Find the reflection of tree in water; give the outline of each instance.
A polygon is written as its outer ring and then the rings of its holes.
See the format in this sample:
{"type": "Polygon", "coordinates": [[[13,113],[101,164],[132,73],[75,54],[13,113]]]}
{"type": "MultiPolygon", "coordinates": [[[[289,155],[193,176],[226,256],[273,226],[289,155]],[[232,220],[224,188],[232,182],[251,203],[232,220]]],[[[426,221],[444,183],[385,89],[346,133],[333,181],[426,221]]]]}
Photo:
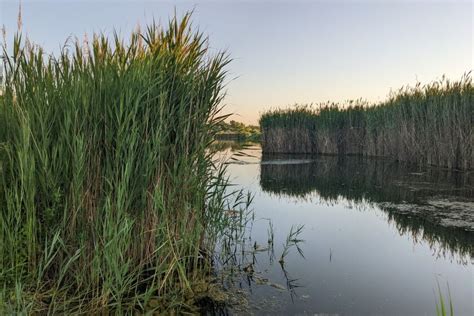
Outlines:
{"type": "Polygon", "coordinates": [[[216,141],[211,144],[210,145],[210,149],[211,149],[218,152],[219,151],[229,150],[233,151],[237,151],[247,149],[253,146],[257,143],[242,141],[243,142],[235,141],[216,141]]]}
{"type": "MultiPolygon", "coordinates": [[[[367,159],[359,157],[346,157],[342,159],[331,156],[323,156],[313,157],[313,162],[308,162],[309,157],[291,157],[280,155],[264,155],[262,159],[260,181],[263,191],[283,196],[301,199],[310,199],[315,196],[324,202],[333,203],[342,199],[346,200],[353,206],[358,208],[384,202],[395,203],[410,203],[417,204],[434,197],[450,197],[473,200],[474,195],[474,175],[465,173],[458,173],[446,170],[427,168],[421,169],[416,166],[374,159],[367,159]],[[305,163],[292,163],[298,159],[305,163]]],[[[390,208],[379,205],[401,234],[411,234],[415,242],[426,241],[438,256],[457,253],[474,257],[474,233],[459,229],[441,226],[427,220],[421,216],[397,213],[390,208]]]]}

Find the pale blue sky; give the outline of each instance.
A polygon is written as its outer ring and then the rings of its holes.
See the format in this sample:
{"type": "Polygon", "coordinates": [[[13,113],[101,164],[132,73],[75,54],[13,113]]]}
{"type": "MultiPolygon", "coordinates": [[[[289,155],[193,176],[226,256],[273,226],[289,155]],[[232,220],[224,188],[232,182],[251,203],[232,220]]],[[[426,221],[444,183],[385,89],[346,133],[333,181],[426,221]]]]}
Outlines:
{"type": "MultiPolygon", "coordinates": [[[[361,97],[370,101],[383,100],[391,89],[397,89],[403,85],[427,82],[446,74],[448,78],[459,79],[464,72],[473,69],[473,6],[471,1],[306,1],[302,0],[248,1],[223,0],[219,1],[117,1],[111,0],[87,1],[55,0],[31,1],[23,0],[23,28],[33,42],[40,44],[50,51],[56,51],[69,35],[82,37],[95,31],[111,32],[114,28],[126,35],[139,21],[142,25],[153,18],[164,21],[173,15],[175,6],[179,15],[194,8],[193,23],[208,35],[213,49],[226,49],[234,60],[229,67],[230,74],[226,101],[228,111],[240,114],[234,119],[250,123],[256,123],[259,113],[266,109],[297,103],[323,102],[328,100],[342,101],[361,97]]],[[[0,24],[4,24],[10,36],[15,30],[19,1],[0,0],[0,24]]]]}

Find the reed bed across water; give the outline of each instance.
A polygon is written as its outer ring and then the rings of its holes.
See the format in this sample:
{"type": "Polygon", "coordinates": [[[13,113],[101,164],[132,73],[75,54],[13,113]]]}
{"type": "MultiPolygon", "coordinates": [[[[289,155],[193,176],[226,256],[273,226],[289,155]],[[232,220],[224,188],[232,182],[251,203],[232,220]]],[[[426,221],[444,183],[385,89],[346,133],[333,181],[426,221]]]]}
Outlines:
{"type": "Polygon", "coordinates": [[[458,81],[452,82],[444,78],[440,80],[423,86],[405,87],[391,94],[387,101],[379,104],[371,104],[361,100],[351,101],[347,104],[327,103],[316,106],[308,105],[298,105],[289,108],[272,110],[262,114],[259,122],[262,130],[262,148],[264,153],[312,153],[345,155],[349,154],[386,157],[396,160],[466,170],[474,168],[474,88],[470,71],[458,81]]]}

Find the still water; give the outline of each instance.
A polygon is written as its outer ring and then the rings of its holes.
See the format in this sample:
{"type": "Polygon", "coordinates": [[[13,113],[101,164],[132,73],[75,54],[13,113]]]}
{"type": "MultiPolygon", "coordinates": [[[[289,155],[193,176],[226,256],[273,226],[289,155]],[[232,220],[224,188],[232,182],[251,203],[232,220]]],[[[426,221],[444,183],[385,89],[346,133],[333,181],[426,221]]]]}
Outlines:
{"type": "Polygon", "coordinates": [[[246,295],[248,309],[239,306],[230,309],[232,314],[325,315],[436,315],[436,300],[439,296],[438,283],[445,300],[449,300],[450,293],[456,315],[474,315],[473,288],[474,228],[472,224],[474,193],[473,174],[457,174],[435,169],[422,170],[381,160],[347,157],[343,160],[333,157],[322,156],[316,157],[275,155],[262,157],[260,146],[253,145],[233,150],[236,154],[229,162],[228,169],[232,182],[252,193],[254,218],[248,229],[249,239],[245,242],[253,249],[264,249],[252,252],[249,269],[242,263],[241,274],[233,279],[233,286],[246,295]],[[305,225],[298,238],[305,241],[298,244],[303,254],[291,246],[282,266],[279,262],[289,231],[299,225],[305,225]],[[267,250],[271,230],[274,237],[272,250],[267,250]],[[459,203],[464,209],[448,208],[459,203]]]}

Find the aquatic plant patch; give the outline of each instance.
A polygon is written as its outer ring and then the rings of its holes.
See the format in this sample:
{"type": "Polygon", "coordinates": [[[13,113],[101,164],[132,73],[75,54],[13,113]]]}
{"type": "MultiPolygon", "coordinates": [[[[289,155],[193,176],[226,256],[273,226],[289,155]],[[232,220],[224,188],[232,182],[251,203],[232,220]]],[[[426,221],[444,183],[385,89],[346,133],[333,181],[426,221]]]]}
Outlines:
{"type": "MultiPolygon", "coordinates": [[[[227,116],[220,113],[228,56],[224,53],[210,54],[206,37],[192,29],[189,14],[180,19],[174,18],[165,27],[153,23],[144,30],[137,30],[127,39],[115,35],[111,38],[97,33],[90,42],[77,42],[65,47],[56,58],[17,34],[11,46],[4,46],[5,84],[0,108],[0,313],[82,313],[147,311],[174,312],[194,310],[187,299],[194,294],[194,284],[199,284],[210,271],[210,256],[216,241],[233,224],[223,212],[233,195],[226,192],[225,166],[216,164],[208,147],[213,141],[219,125],[227,116]]],[[[239,210],[239,202],[234,202],[234,209],[239,210]]]]}
{"type": "Polygon", "coordinates": [[[360,100],[352,101],[347,104],[326,103],[315,106],[305,106],[297,105],[293,107],[268,111],[262,115],[259,122],[262,130],[262,148],[264,153],[316,153],[321,154],[378,156],[425,165],[434,165],[456,169],[467,170],[474,168],[474,88],[470,71],[458,81],[452,82],[444,78],[423,86],[405,87],[390,95],[387,101],[377,104],[370,104],[360,100]]]}

